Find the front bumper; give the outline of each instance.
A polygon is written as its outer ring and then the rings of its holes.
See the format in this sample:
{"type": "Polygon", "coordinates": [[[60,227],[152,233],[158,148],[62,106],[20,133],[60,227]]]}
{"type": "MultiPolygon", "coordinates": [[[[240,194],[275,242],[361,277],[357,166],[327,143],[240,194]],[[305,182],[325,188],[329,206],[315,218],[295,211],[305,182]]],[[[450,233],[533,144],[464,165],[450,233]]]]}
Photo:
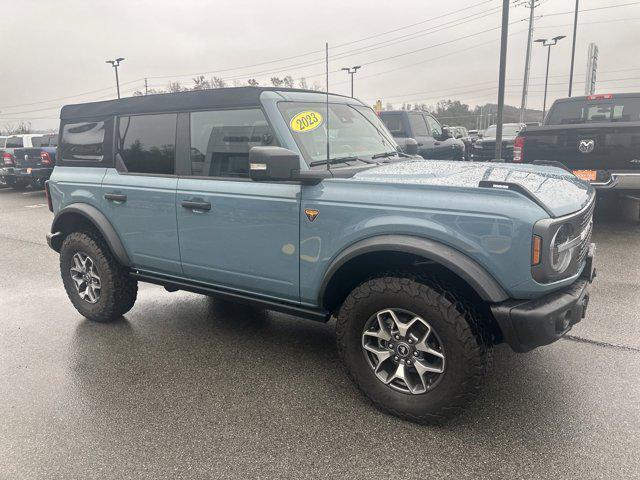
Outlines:
{"type": "Polygon", "coordinates": [[[565,288],[533,300],[511,300],[491,305],[492,312],[503,333],[504,340],[515,352],[526,352],[540,346],[549,344],[559,339],[570,330],[573,325],[581,321],[585,316],[589,298],[589,288],[596,274],[594,264],[595,245],[591,244],[583,272],[579,279],[569,286],[565,288]]]}
{"type": "Polygon", "coordinates": [[[622,172],[610,172],[610,177],[608,181],[600,182],[591,182],[591,185],[599,189],[637,190],[640,190],[640,173],[622,172]]]}

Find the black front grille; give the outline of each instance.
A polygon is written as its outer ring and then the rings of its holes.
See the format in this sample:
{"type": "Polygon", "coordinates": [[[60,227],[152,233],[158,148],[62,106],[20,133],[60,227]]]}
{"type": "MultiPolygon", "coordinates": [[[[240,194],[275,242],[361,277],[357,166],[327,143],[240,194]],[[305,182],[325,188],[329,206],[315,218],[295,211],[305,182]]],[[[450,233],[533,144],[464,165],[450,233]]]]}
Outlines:
{"type": "Polygon", "coordinates": [[[585,259],[588,252],[592,234],[593,216],[595,205],[595,198],[591,204],[581,215],[577,220],[579,222],[581,235],[587,229],[585,237],[577,250],[578,254],[578,264],[582,264],[585,259]]]}

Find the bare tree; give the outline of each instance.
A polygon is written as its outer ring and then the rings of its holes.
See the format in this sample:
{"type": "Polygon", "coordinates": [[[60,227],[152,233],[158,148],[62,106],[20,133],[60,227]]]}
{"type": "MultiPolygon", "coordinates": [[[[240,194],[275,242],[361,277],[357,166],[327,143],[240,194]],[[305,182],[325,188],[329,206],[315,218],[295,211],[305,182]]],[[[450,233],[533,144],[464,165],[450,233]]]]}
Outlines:
{"type": "Polygon", "coordinates": [[[324,91],[324,87],[317,81],[314,81],[312,85],[311,90],[320,91],[324,91]]]}
{"type": "Polygon", "coordinates": [[[305,77],[301,77],[298,81],[299,88],[304,89],[308,89],[308,87],[307,82],[305,77]]]}
{"type": "Polygon", "coordinates": [[[271,77],[270,81],[274,87],[280,87],[283,85],[284,81],[284,80],[278,77],[271,77]]]}
{"type": "Polygon", "coordinates": [[[167,89],[169,93],[173,93],[185,91],[186,89],[180,85],[182,84],[178,81],[174,82],[170,82],[167,86],[167,89]]]}
{"type": "Polygon", "coordinates": [[[200,75],[199,77],[193,78],[194,84],[194,85],[191,90],[200,90],[211,89],[211,83],[207,80],[205,79],[204,75],[200,75]]]}
{"type": "Polygon", "coordinates": [[[226,87],[226,83],[222,78],[218,77],[213,77],[211,80],[211,84],[212,88],[222,88],[226,87]]]}
{"type": "Polygon", "coordinates": [[[283,83],[286,88],[294,88],[294,80],[291,75],[288,75],[283,78],[283,83]]]}
{"type": "Polygon", "coordinates": [[[27,121],[21,120],[20,122],[14,125],[12,124],[5,124],[4,128],[0,129],[0,134],[5,135],[15,135],[32,133],[31,123],[27,121]]]}
{"type": "Polygon", "coordinates": [[[233,85],[234,87],[238,87],[242,86],[242,82],[240,80],[236,79],[233,80],[233,85]]]}
{"type": "Polygon", "coordinates": [[[259,85],[259,82],[254,78],[250,78],[247,82],[248,85],[251,86],[255,87],[259,85]]]}

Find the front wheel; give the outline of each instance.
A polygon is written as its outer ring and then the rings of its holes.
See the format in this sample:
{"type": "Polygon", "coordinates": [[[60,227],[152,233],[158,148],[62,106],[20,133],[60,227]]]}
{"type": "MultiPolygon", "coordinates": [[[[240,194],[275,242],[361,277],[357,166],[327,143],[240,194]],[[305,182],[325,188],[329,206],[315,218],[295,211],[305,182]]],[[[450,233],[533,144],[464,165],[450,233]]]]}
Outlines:
{"type": "Polygon", "coordinates": [[[78,312],[88,319],[97,322],[107,322],[115,320],[131,309],[135,302],[137,295],[137,281],[129,276],[125,269],[114,258],[105,242],[95,231],[70,233],[65,239],[60,250],[60,265],[62,279],[68,296],[78,312]]]}
{"type": "Polygon", "coordinates": [[[454,298],[452,293],[412,277],[388,276],[369,280],[354,289],[342,305],[337,318],[337,338],[339,351],[354,382],[378,408],[402,418],[421,423],[431,423],[441,421],[460,412],[480,390],[490,354],[490,348],[478,328],[478,322],[470,308],[454,298]]]}

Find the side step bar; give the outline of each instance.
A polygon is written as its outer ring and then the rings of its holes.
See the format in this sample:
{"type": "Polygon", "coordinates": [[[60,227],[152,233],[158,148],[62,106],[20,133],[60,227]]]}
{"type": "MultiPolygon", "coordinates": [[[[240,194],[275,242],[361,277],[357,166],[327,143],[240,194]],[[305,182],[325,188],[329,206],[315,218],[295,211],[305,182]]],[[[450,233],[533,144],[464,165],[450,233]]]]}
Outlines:
{"type": "Polygon", "coordinates": [[[268,310],[272,310],[316,321],[327,322],[330,317],[330,313],[319,308],[306,307],[298,304],[281,302],[221,288],[201,283],[169,277],[159,274],[137,270],[131,270],[130,275],[138,280],[163,286],[169,290],[183,290],[215,297],[231,301],[257,306],[268,310]]]}

